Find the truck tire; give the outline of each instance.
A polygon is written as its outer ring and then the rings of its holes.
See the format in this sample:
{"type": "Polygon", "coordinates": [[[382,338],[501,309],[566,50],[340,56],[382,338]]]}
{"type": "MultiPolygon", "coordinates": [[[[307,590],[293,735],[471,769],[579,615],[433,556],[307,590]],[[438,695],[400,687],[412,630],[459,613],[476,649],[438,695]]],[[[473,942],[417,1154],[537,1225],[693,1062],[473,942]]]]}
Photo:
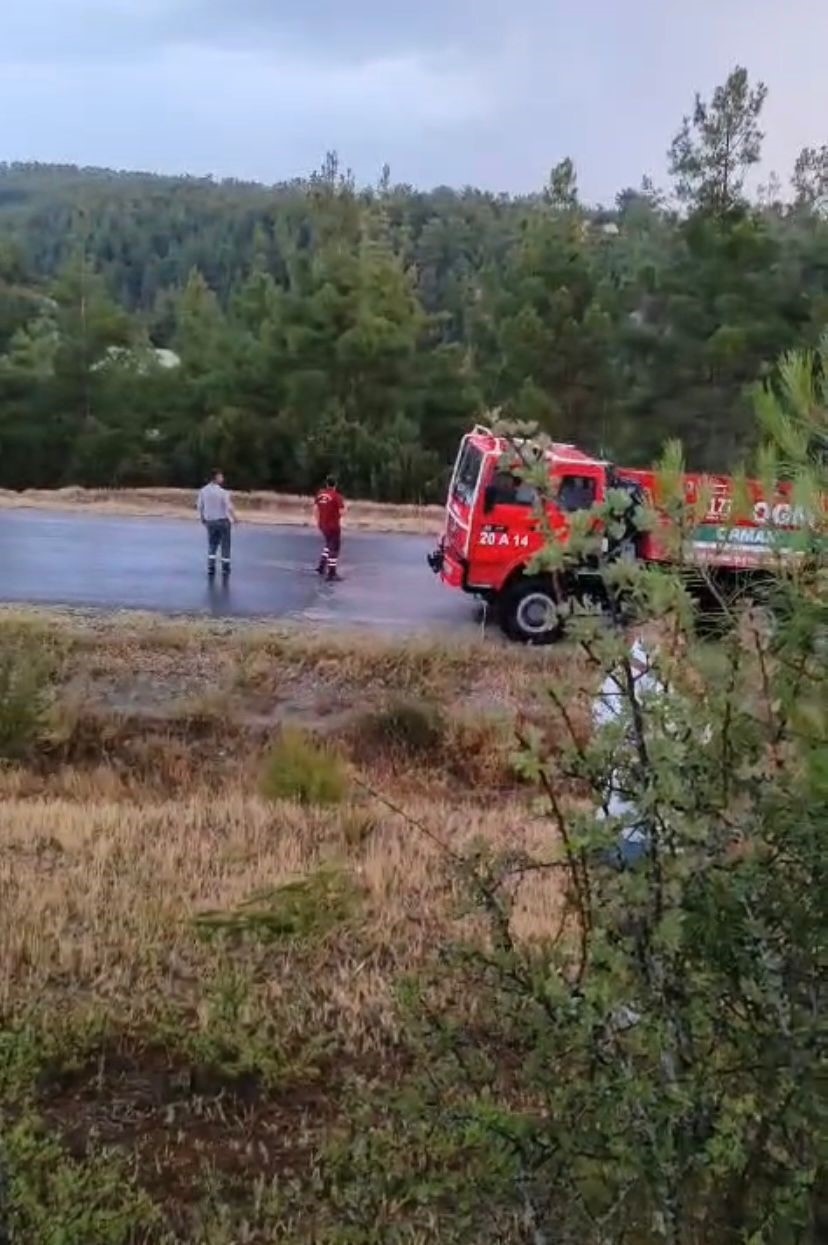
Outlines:
{"type": "Polygon", "coordinates": [[[506,590],[498,604],[498,617],[503,632],[512,640],[529,644],[540,645],[550,644],[560,639],[564,631],[564,620],[559,610],[559,603],[553,582],[546,576],[520,580],[506,590]]]}

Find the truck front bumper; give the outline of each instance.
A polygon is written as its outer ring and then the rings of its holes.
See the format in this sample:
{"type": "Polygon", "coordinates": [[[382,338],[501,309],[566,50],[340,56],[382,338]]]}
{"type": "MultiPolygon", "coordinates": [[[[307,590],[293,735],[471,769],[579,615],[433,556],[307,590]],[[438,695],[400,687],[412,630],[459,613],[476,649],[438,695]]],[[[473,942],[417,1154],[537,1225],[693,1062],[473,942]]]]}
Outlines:
{"type": "Polygon", "coordinates": [[[434,573],[440,576],[443,582],[449,586],[466,591],[466,568],[464,560],[462,559],[443,543],[427,557],[427,562],[434,573]]]}

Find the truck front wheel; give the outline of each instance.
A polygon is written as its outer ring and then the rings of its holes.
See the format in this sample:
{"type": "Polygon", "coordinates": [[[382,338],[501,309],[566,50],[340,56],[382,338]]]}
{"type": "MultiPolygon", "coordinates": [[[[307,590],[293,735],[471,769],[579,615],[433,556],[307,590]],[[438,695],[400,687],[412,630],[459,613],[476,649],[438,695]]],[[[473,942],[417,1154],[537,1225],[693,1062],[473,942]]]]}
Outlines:
{"type": "Polygon", "coordinates": [[[564,632],[564,624],[554,586],[550,579],[537,577],[518,581],[504,593],[498,604],[499,622],[504,633],[512,640],[537,645],[549,644],[559,639],[564,632]]]}

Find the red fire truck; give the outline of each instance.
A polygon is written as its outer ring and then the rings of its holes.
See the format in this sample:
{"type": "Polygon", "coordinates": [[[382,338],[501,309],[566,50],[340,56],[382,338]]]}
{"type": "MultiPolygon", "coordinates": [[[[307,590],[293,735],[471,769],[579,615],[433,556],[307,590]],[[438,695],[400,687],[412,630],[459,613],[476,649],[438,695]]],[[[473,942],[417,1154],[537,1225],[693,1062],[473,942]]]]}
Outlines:
{"type": "MultiPolygon", "coordinates": [[[[445,583],[492,603],[508,637],[530,643],[549,643],[564,630],[566,610],[572,603],[607,604],[602,569],[612,558],[627,557],[650,563],[674,563],[677,557],[666,514],[659,512],[659,483],[655,472],[620,468],[590,456],[570,444],[552,444],[544,448],[516,444],[479,425],[463,438],[450,482],[444,531],[438,548],[428,558],[429,564],[445,583]],[[549,539],[566,547],[572,527],[572,515],[603,505],[610,491],[629,494],[629,513],[642,506],[658,518],[646,532],[631,523],[624,537],[601,537],[601,519],[591,520],[600,554],[575,560],[564,572],[538,571],[532,564],[549,539]],[[544,458],[550,486],[542,507],[524,469],[532,455],[544,458]]],[[[689,570],[706,567],[706,576],[696,575],[699,586],[714,581],[727,589],[751,580],[767,581],[782,563],[800,555],[805,517],[791,504],[790,492],[783,483],[772,498],[765,498],[757,481],[747,482],[748,517],[733,517],[734,487],[729,476],[684,475],[684,490],[688,513],[697,515],[691,530],[683,533],[682,565],[689,570]]]]}

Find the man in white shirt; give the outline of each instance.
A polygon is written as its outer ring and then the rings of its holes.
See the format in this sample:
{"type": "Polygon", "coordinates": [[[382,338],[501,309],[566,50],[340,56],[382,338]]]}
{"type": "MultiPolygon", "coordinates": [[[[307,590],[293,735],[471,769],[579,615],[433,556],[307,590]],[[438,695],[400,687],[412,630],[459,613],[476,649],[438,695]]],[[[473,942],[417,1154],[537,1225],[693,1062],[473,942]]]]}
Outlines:
{"type": "Polygon", "coordinates": [[[211,480],[199,491],[197,505],[199,517],[207,532],[208,546],[208,577],[214,577],[216,569],[217,555],[220,547],[222,571],[224,577],[229,576],[231,563],[231,533],[236,517],[230,493],[224,487],[224,474],[219,468],[212,473],[211,480]]]}
{"type": "MultiPolygon", "coordinates": [[[[636,636],[627,656],[632,682],[632,695],[649,731],[662,733],[672,740],[676,751],[675,763],[687,775],[697,766],[702,774],[704,769],[703,751],[713,738],[712,724],[697,717],[690,725],[685,717],[685,709],[693,704],[693,696],[702,694],[702,689],[693,690],[694,680],[692,666],[686,659],[686,638],[678,632],[670,640],[671,653],[668,665],[675,672],[669,676],[673,681],[680,662],[682,670],[682,686],[666,682],[659,672],[659,645],[657,640],[636,636]]],[[[596,730],[615,727],[613,764],[597,816],[600,821],[610,817],[619,823],[619,839],[614,861],[622,866],[635,864],[649,849],[648,833],[633,795],[629,793],[631,771],[639,771],[637,778],[640,787],[642,778],[631,727],[632,706],[626,670],[617,667],[609,670],[593,705],[592,720],[596,730]]]]}
{"type": "MultiPolygon", "coordinates": [[[[612,862],[622,867],[635,864],[647,851],[648,841],[635,804],[621,793],[619,786],[623,787],[623,761],[629,763],[632,746],[628,739],[619,746],[619,768],[613,768],[603,799],[603,806],[595,813],[600,821],[610,816],[621,824],[617,849],[612,854],[612,862]]],[[[608,672],[593,706],[593,724],[598,730],[613,723],[624,722],[631,709],[625,673],[618,668],[608,672]]],[[[646,699],[660,696],[665,693],[664,686],[655,674],[651,655],[645,647],[640,637],[636,637],[628,655],[635,699],[640,707],[642,695],[646,699]]]]}

